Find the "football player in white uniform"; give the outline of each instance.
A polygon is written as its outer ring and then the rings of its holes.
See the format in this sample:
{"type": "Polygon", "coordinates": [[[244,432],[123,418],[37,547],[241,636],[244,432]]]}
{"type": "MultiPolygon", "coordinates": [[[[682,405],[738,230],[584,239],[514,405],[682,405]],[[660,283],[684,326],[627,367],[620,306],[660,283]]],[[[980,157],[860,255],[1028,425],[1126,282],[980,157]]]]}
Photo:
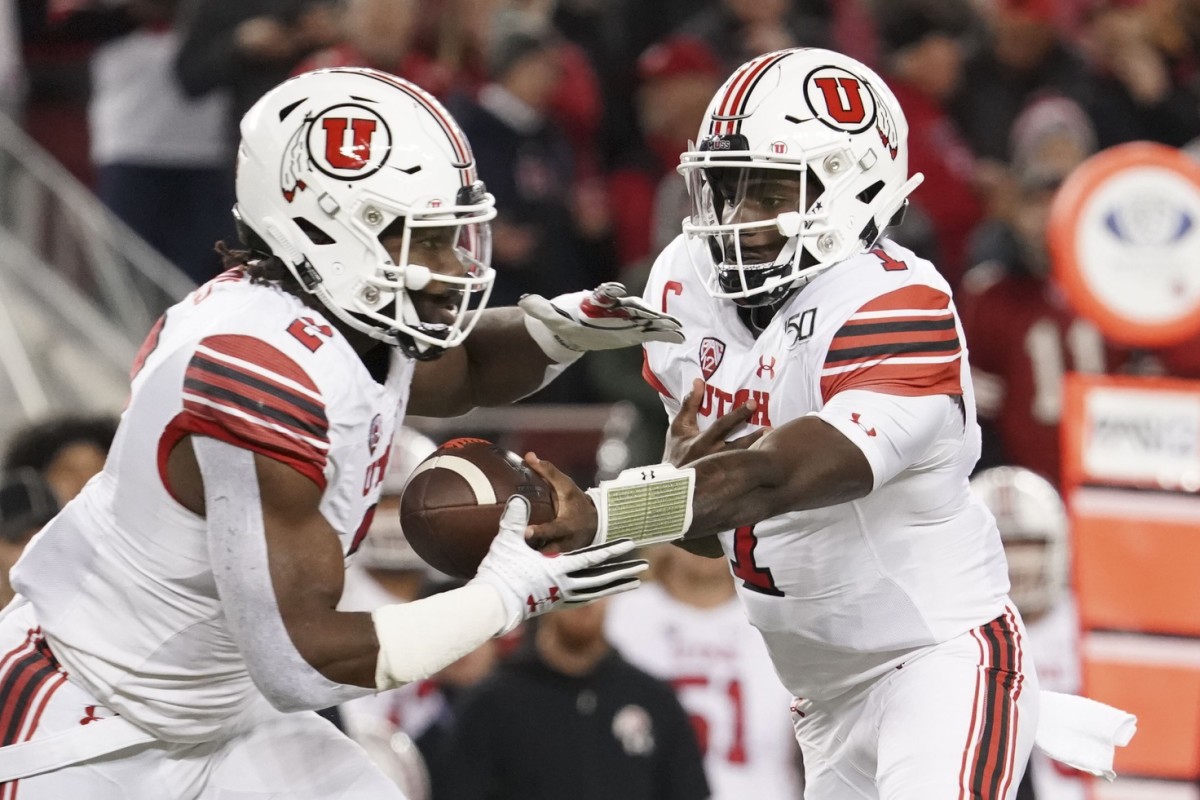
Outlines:
{"type": "MultiPolygon", "coordinates": [[[[1027,625],[1029,651],[1035,656],[1041,688],[1072,695],[1081,689],[1080,625],[1074,596],[1068,585],[1069,559],[1068,516],[1060,495],[1050,482],[1026,468],[1005,466],[982,471],[971,479],[971,487],[993,513],[1006,551],[1011,587],[1009,593],[1027,625]]],[[[1025,779],[1035,800],[1087,800],[1093,777],[1052,760],[1035,747],[1025,779]]]]}
{"type": "Polygon", "coordinates": [[[908,174],[906,120],[891,91],[874,72],[847,56],[819,49],[793,49],[761,55],[740,67],[713,97],[694,148],[681,157],[693,208],[680,236],[659,255],[644,295],[648,303],[682,320],[685,342],[647,344],[645,377],[657,388],[672,419],[666,464],[638,471],[591,491],[592,503],[554,469],[529,458],[559,491],[559,517],[528,534],[539,546],[569,546],[629,534],[649,540],[679,537],[689,549],[728,557],[745,611],[763,637],[784,685],[795,695],[793,718],[805,765],[806,796],[823,800],[963,798],[998,800],[1014,797],[1033,743],[1040,702],[1020,616],[1008,597],[1007,568],[994,520],[967,485],[981,446],[966,350],[949,286],[932,264],[884,237],[922,177],[908,174]]]}
{"type": "Polygon", "coordinates": [[[606,637],[628,661],[672,685],[697,730],[713,800],[737,800],[750,797],[796,800],[802,795],[798,750],[788,716],[790,696],[779,681],[760,636],[748,623],[738,601],[726,562],[701,558],[674,547],[661,546],[653,557],[655,579],[636,592],[624,594],[610,601],[605,619],[606,637]]]}
{"type": "Polygon", "coordinates": [[[166,311],[136,361],[129,402],[104,470],[34,540],[11,575],[18,596],[0,616],[0,797],[42,798],[390,798],[401,794],[348,738],[309,711],[424,678],[530,615],[631,588],[645,562],[608,562],[628,551],[628,543],[550,559],[523,542],[528,504],[511,500],[490,553],[469,585],[419,602],[386,605],[372,614],[338,612],[344,563],[367,531],[388,463],[393,432],[404,412],[452,416],[473,406],[505,403],[534,391],[582,351],[679,337],[676,321],[648,310],[613,285],[552,300],[530,296],[520,308],[484,309],[492,281],[488,222],[496,214],[460,129],[440,104],[411,83],[371,70],[334,69],[303,74],[269,91],[242,119],[236,206],[248,250],[234,267],[166,311]]]}

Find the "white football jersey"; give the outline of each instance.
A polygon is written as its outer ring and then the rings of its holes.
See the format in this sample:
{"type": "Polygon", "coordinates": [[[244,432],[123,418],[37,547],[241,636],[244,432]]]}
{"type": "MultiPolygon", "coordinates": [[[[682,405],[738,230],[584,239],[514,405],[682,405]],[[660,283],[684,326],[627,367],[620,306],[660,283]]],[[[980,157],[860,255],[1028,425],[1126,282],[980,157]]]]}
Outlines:
{"type": "MultiPolygon", "coordinates": [[[[785,302],[757,339],[740,319],[734,302],[711,299],[691,262],[707,263],[703,245],[680,236],[656,260],[644,295],[648,303],[680,318],[686,338],[682,344],[647,343],[644,377],[661,393],[669,415],[674,416],[696,377],[706,382],[699,418],[701,430],[745,400],[754,399],[758,405],[744,434],[757,427],[778,427],[805,414],[818,413],[840,391],[863,390],[902,396],[948,395],[961,397],[962,425],[864,498],[836,506],[785,514],[719,535],[750,620],[761,632],[784,684],[797,696],[823,700],[896,665],[917,648],[942,642],[1002,615],[1008,587],[1006,562],[992,515],[968,490],[968,476],[980,452],[980,437],[962,332],[947,284],[929,262],[890,241],[824,272],[785,302]]],[[[839,426],[860,428],[863,438],[876,436],[871,423],[852,412],[839,426]]]]}
{"type": "Polygon", "coordinates": [[[749,625],[737,599],[707,610],[675,600],[660,585],[651,583],[636,591],[613,597],[606,612],[606,637],[630,663],[671,684],[697,730],[713,800],[735,800],[752,797],[799,800],[802,790],[798,774],[799,753],[790,718],[791,695],[780,683],[759,634],[749,625]]]}
{"type": "Polygon", "coordinates": [[[344,554],[352,553],[368,527],[386,469],[393,432],[407,401],[414,363],[395,350],[385,385],[374,381],[345,338],[319,312],[279,288],[252,284],[240,270],[230,270],[169,309],[150,335],[135,364],[130,397],[104,470],[36,537],[13,572],[13,587],[30,601],[54,653],[72,678],[107,706],[162,739],[182,742],[207,740],[252,724],[267,702],[254,685],[224,617],[208,555],[205,520],[183,508],[163,484],[167,455],[183,436],[193,434],[219,439],[290,465],[322,488],[321,512],[339,536],[344,554]]]}

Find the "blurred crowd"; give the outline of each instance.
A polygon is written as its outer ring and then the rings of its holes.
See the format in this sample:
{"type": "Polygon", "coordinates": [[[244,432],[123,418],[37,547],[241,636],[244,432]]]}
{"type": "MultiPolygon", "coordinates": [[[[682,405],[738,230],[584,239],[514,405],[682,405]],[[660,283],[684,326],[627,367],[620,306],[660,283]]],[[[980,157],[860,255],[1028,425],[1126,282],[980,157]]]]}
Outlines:
{"type": "MultiPolygon", "coordinates": [[[[1025,467],[1058,485],[1062,376],[1069,371],[1200,376],[1200,346],[1135,351],[1106,340],[1051,283],[1046,214],[1060,184],[1090,155],[1117,144],[1144,139],[1200,153],[1200,0],[339,0],[0,0],[0,104],[125,222],[199,283],[216,274],[215,240],[232,237],[232,171],[239,116],[269,87],[300,70],[337,65],[373,66],[415,81],[447,103],[475,147],[481,176],[498,200],[494,229],[495,303],[510,303],[529,291],[549,296],[616,279],[639,291],[655,254],[676,235],[689,206],[676,166],[714,92],[734,67],[758,53],[798,45],[832,47],[872,65],[892,86],[909,121],[910,170],[926,174],[897,238],[937,264],[954,288],[969,343],[986,449],[979,469],[1001,464],[1025,467]]],[[[397,779],[439,796],[539,797],[580,796],[576,763],[563,774],[535,774],[554,745],[536,720],[554,719],[580,741],[617,741],[619,748],[600,753],[602,797],[795,796],[801,777],[783,698],[758,696],[772,686],[765,653],[740,616],[725,561],[715,570],[672,551],[659,559],[656,585],[611,603],[549,617],[519,641],[493,643],[431,680],[341,710],[342,723],[394,764],[397,779]],[[679,746],[668,731],[689,722],[697,737],[679,746]],[[665,695],[643,681],[647,673],[670,682],[677,692],[665,695]],[[759,783],[740,783],[754,759],[759,783]],[[765,668],[768,677],[746,685],[744,677],[765,668]]],[[[8,448],[0,494],[0,604],[5,599],[7,567],[25,541],[99,468],[112,435],[111,420],[51,421],[19,435],[8,448]]],[[[404,547],[402,531],[373,530],[347,588],[347,606],[364,609],[445,589],[404,547]]],[[[663,417],[654,393],[640,384],[637,353],[589,355],[573,381],[558,381],[535,399],[556,402],[631,400],[652,420],[663,417]]],[[[377,527],[395,524],[395,514],[379,514],[377,527]]]]}
{"type": "MultiPolygon", "coordinates": [[[[684,186],[674,169],[714,91],[737,64],[763,51],[798,45],[827,45],[876,67],[894,89],[910,122],[910,168],[927,176],[897,237],[936,263],[954,287],[970,340],[987,443],[983,464],[1020,463],[1056,482],[1059,462],[1055,440],[1064,371],[1132,371],[1197,376],[1200,364],[1187,346],[1156,352],[1130,352],[1107,342],[1047,284],[1046,209],[1065,176],[1092,153],[1123,142],[1149,140],[1187,149],[1200,133],[1200,2],[1193,0],[662,0],[52,0],[0,0],[0,42],[20,40],[21,48],[0,46],[0,106],[21,117],[27,130],[142,236],[199,283],[219,269],[212,243],[233,236],[231,176],[239,116],[269,87],[295,72],[330,65],[370,65],[413,80],[444,100],[474,144],[481,174],[501,209],[494,225],[494,264],[499,273],[493,303],[510,303],[529,291],[549,296],[616,278],[638,290],[648,266],[688,212],[684,186]]],[[[585,358],[577,380],[556,382],[534,400],[558,402],[633,400],[650,419],[659,417],[656,397],[637,380],[637,354],[585,358]]]]}

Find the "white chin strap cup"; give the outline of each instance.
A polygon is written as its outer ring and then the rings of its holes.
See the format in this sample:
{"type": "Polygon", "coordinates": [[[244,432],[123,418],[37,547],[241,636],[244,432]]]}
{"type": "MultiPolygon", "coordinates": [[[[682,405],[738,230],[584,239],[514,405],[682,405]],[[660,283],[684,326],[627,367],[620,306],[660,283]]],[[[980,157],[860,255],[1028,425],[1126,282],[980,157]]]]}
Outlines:
{"type": "Polygon", "coordinates": [[[798,235],[801,231],[803,220],[803,215],[798,212],[786,212],[779,215],[776,219],[776,225],[780,234],[788,238],[792,238],[798,235]]]}
{"type": "Polygon", "coordinates": [[[426,288],[432,279],[432,271],[427,267],[410,263],[404,270],[404,285],[407,290],[412,291],[420,291],[426,288]]]}

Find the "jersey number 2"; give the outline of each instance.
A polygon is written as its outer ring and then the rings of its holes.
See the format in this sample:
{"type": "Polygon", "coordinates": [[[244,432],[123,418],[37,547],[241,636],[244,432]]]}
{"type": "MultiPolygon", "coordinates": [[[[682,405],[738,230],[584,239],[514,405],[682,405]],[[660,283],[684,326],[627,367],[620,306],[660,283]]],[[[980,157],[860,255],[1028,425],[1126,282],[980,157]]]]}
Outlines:
{"type": "Polygon", "coordinates": [[[732,561],[732,571],[735,576],[742,580],[747,589],[772,596],[783,596],[783,592],[779,590],[776,585],[770,569],[756,565],[754,552],[758,543],[758,539],[753,530],[754,526],[742,526],[735,529],[734,536],[734,557],[732,561]]]}

